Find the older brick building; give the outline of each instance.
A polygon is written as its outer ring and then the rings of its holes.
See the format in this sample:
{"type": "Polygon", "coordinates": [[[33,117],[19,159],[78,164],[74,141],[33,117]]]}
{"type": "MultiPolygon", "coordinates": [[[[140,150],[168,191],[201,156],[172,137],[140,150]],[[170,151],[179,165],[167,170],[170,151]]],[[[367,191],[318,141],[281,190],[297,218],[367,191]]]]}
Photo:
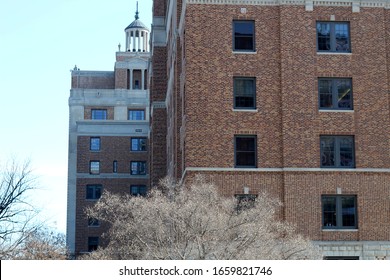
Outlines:
{"type": "Polygon", "coordinates": [[[195,174],[203,174],[218,185],[225,195],[254,194],[266,190],[284,202],[282,218],[297,225],[300,231],[319,244],[328,258],[390,259],[390,0],[340,0],[336,1],[276,0],[154,0],[152,37],[153,45],[151,88],[151,184],[155,185],[161,177],[168,175],[183,183],[192,179],[195,174]]]}
{"type": "Polygon", "coordinates": [[[133,195],[145,195],[149,185],[149,107],[148,69],[150,57],[149,46],[149,29],[139,20],[137,11],[135,19],[125,30],[126,38],[125,50],[116,52],[115,71],[80,71],[76,66],[71,75],[72,81],[69,102],[70,117],[69,134],[69,152],[67,230],[67,244],[71,253],[76,255],[96,249],[99,245],[104,243],[100,235],[107,229],[99,221],[88,219],[84,211],[86,207],[93,205],[105,189],[115,193],[121,193],[133,195]]]}

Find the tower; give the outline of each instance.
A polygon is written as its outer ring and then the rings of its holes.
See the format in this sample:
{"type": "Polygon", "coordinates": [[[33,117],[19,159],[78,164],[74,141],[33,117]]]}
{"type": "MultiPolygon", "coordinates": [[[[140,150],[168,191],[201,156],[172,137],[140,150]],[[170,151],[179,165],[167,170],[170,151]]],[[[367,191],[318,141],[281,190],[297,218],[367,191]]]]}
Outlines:
{"type": "Polygon", "coordinates": [[[125,51],[117,50],[114,71],[89,71],[81,70],[75,67],[71,74],[71,87],[69,101],[69,149],[68,172],[67,231],[67,245],[72,255],[78,255],[95,249],[105,242],[100,235],[108,229],[104,223],[88,218],[85,213],[85,208],[93,205],[105,191],[119,194],[138,195],[145,195],[149,187],[149,98],[148,71],[150,55],[149,48],[149,29],[139,20],[137,7],[135,19],[125,30],[126,47],[125,51]]]}

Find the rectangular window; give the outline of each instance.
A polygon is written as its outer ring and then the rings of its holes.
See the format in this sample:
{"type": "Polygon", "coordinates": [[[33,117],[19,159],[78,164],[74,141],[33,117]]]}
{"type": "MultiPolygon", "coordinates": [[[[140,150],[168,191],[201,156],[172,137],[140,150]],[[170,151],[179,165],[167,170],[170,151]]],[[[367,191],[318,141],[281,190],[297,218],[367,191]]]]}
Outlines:
{"type": "Polygon", "coordinates": [[[350,41],[350,27],[348,22],[317,22],[317,48],[319,52],[334,52],[347,53],[351,52],[350,41]]]}
{"type": "Polygon", "coordinates": [[[147,190],[147,189],[145,185],[132,185],[130,188],[130,194],[133,196],[146,196],[147,190]]]}
{"type": "Polygon", "coordinates": [[[240,212],[240,211],[254,207],[257,196],[258,195],[250,194],[236,194],[235,197],[237,200],[237,211],[240,212]]]}
{"type": "Polygon", "coordinates": [[[354,136],[335,136],[331,135],[329,136],[320,136],[321,154],[321,167],[338,168],[355,168],[354,145],[354,136]]]}
{"type": "Polygon", "coordinates": [[[145,120],[145,111],[143,110],[129,110],[128,113],[128,119],[131,120],[145,120]]]}
{"type": "Polygon", "coordinates": [[[131,151],[146,151],[146,147],[147,139],[145,138],[131,138],[131,151]]]}
{"type": "Polygon", "coordinates": [[[99,174],[100,172],[100,161],[90,161],[89,166],[89,170],[90,174],[99,174]]]}
{"type": "Polygon", "coordinates": [[[257,154],[256,149],[257,151],[257,137],[253,135],[245,136],[244,136],[238,135],[240,136],[235,136],[235,167],[250,168],[256,167],[257,165],[256,159],[257,155],[255,154],[257,154]]]}
{"type": "Polygon", "coordinates": [[[102,186],[100,185],[87,185],[86,188],[86,199],[95,199],[95,200],[100,198],[102,193],[102,186]]]}
{"type": "Polygon", "coordinates": [[[93,151],[100,151],[100,138],[98,137],[91,137],[90,140],[90,150],[93,151]]]}
{"type": "Polygon", "coordinates": [[[239,51],[254,52],[255,50],[255,22],[253,21],[233,21],[233,50],[235,51],[239,51]]]}
{"type": "Polygon", "coordinates": [[[107,110],[105,109],[92,109],[91,112],[91,119],[94,120],[106,120],[107,118],[107,110]]]}
{"type": "Polygon", "coordinates": [[[146,162],[144,161],[132,161],[131,164],[131,175],[146,175],[146,162]]]}
{"type": "Polygon", "coordinates": [[[319,103],[319,108],[322,109],[345,110],[353,110],[352,93],[352,79],[348,78],[318,78],[319,103]]]}
{"type": "Polygon", "coordinates": [[[99,220],[94,218],[88,217],[88,226],[91,227],[98,227],[100,224],[99,220]]]}
{"type": "Polygon", "coordinates": [[[237,109],[256,109],[256,79],[254,78],[240,77],[234,77],[233,81],[234,93],[234,108],[237,109]]]}
{"type": "Polygon", "coordinates": [[[88,237],[88,251],[91,252],[95,250],[97,250],[99,243],[99,237],[88,237]]]}
{"type": "Polygon", "coordinates": [[[322,229],[357,229],[357,205],[356,196],[352,195],[323,195],[322,198],[322,229]]]}
{"type": "Polygon", "coordinates": [[[117,173],[118,171],[118,163],[115,159],[115,161],[113,161],[113,173],[117,173]]]}

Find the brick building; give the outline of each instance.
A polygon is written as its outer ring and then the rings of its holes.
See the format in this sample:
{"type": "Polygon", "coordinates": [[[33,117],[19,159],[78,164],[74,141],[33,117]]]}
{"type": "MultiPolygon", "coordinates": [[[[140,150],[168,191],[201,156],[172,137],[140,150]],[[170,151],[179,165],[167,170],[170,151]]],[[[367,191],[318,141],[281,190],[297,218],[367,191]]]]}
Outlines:
{"type": "Polygon", "coordinates": [[[324,1],[292,0],[154,0],[152,37],[151,116],[151,186],[155,185],[161,177],[168,175],[182,182],[190,181],[197,174],[203,174],[218,185],[222,193],[229,195],[250,195],[266,190],[284,202],[282,218],[297,225],[300,232],[308,236],[322,248],[326,258],[390,259],[390,0],[330,0],[324,1]]]}
{"type": "Polygon", "coordinates": [[[133,195],[145,195],[149,185],[149,120],[150,110],[149,99],[148,72],[150,56],[149,45],[149,29],[138,19],[138,9],[134,21],[125,29],[126,39],[126,45],[124,50],[119,49],[116,53],[116,59],[114,71],[80,71],[76,66],[71,75],[71,86],[69,102],[69,113],[70,117],[69,130],[68,196],[67,223],[67,245],[71,254],[79,254],[96,249],[99,245],[105,243],[101,238],[101,233],[105,230],[105,226],[98,221],[89,219],[84,212],[85,207],[92,206],[105,190],[116,193],[121,193],[133,195]]]}

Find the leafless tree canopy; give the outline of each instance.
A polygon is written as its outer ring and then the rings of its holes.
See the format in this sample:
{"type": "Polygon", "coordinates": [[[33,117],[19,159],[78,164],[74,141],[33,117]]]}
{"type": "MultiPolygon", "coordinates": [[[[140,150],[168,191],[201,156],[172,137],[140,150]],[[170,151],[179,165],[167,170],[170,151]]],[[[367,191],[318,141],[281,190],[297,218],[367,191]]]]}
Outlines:
{"type": "Polygon", "coordinates": [[[221,196],[214,185],[199,179],[189,187],[180,187],[166,184],[164,193],[158,190],[152,191],[148,197],[138,197],[120,196],[105,192],[101,198],[94,207],[87,210],[89,216],[108,223],[110,227],[107,237],[110,243],[104,248],[100,248],[87,257],[94,259],[176,259],[180,260],[191,259],[313,259],[320,258],[320,254],[316,247],[309,241],[295,232],[294,227],[276,219],[274,215],[281,203],[265,194],[259,194],[254,203],[247,207],[237,208],[237,199],[221,196]]]}
{"type": "Polygon", "coordinates": [[[28,196],[34,189],[34,178],[32,175],[28,162],[21,164],[19,164],[14,161],[6,166],[0,166],[0,259],[5,259],[12,258],[18,247],[30,233],[35,231],[39,225],[33,223],[33,219],[36,215],[37,211],[28,201],[28,196]]]}

